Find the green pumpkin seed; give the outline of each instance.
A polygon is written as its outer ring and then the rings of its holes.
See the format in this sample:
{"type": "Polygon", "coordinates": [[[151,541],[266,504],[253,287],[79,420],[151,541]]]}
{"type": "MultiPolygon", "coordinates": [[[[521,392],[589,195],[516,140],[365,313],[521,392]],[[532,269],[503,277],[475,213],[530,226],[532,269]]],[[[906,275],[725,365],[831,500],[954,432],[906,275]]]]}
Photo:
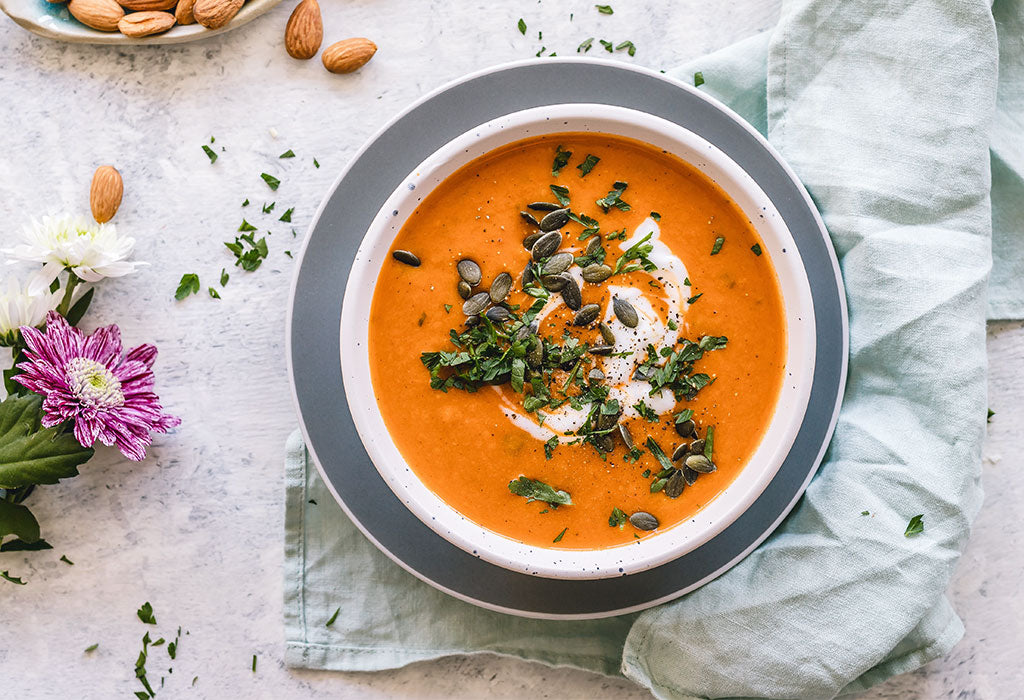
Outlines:
{"type": "Polygon", "coordinates": [[[629,450],[633,450],[634,446],[634,442],[631,433],[626,425],[621,422],[618,426],[619,433],[628,451],[629,450]]]}
{"type": "Polygon", "coordinates": [[[516,331],[513,337],[516,342],[523,342],[532,335],[536,334],[539,327],[535,324],[526,325],[524,324],[516,331]]]}
{"type": "Polygon", "coordinates": [[[682,470],[683,475],[685,480],[688,485],[692,486],[696,481],[699,473],[688,467],[684,466],[682,470]]]}
{"type": "Polygon", "coordinates": [[[629,516],[630,523],[636,528],[640,530],[647,531],[654,530],[659,526],[659,522],[656,517],[648,513],[641,511],[639,511],[629,516]]]}
{"type": "Polygon", "coordinates": [[[576,313],[572,322],[574,326],[586,326],[593,322],[597,317],[600,312],[600,307],[596,304],[588,304],[581,307],[581,309],[576,313]]]}
{"type": "Polygon", "coordinates": [[[567,282],[571,280],[570,276],[566,274],[560,274],[556,275],[551,275],[540,278],[544,287],[550,291],[557,292],[564,288],[567,282]]]}
{"type": "Polygon", "coordinates": [[[585,267],[582,272],[583,279],[588,282],[597,284],[606,280],[612,275],[612,268],[606,265],[592,264],[585,267]]]}
{"type": "Polygon", "coordinates": [[[560,209],[562,206],[556,203],[542,202],[534,202],[527,205],[527,208],[536,211],[554,211],[560,209]]]}
{"type": "Polygon", "coordinates": [[[465,281],[472,286],[478,285],[482,278],[482,274],[480,266],[474,261],[469,259],[461,259],[457,265],[457,270],[460,277],[465,281]]]}
{"type": "Polygon", "coordinates": [[[482,314],[490,302],[490,295],[486,292],[480,292],[473,295],[463,303],[463,311],[466,316],[472,316],[482,314]]]}
{"type": "Polygon", "coordinates": [[[703,455],[705,447],[705,439],[697,439],[690,445],[689,450],[690,454],[699,455],[703,455]]]}
{"type": "Polygon", "coordinates": [[[602,451],[608,453],[613,451],[615,446],[614,433],[609,433],[599,437],[595,442],[596,446],[602,451]]]}
{"type": "Polygon", "coordinates": [[[561,253],[557,253],[549,257],[547,261],[543,264],[541,272],[543,276],[547,276],[556,275],[566,271],[571,266],[574,261],[574,257],[572,253],[566,252],[561,253]]]}
{"type": "Polygon", "coordinates": [[[629,328],[636,328],[639,321],[638,315],[633,306],[626,300],[615,297],[613,300],[613,310],[615,315],[619,321],[629,328]]]}
{"type": "Polygon", "coordinates": [[[694,471],[700,473],[711,473],[716,471],[716,466],[703,455],[692,454],[686,458],[685,465],[694,471]]]}
{"type": "Polygon", "coordinates": [[[501,272],[494,280],[491,285],[489,292],[490,298],[492,302],[497,303],[504,301],[508,296],[513,284],[513,277],[507,272],[501,272]]]}
{"type": "Polygon", "coordinates": [[[494,323],[502,323],[511,317],[509,310],[502,306],[493,306],[486,310],[485,316],[494,323]]]}
{"type": "Polygon", "coordinates": [[[533,266],[531,264],[527,264],[522,274],[522,285],[524,288],[528,286],[534,282],[535,278],[533,270],[533,266]]]}
{"type": "Polygon", "coordinates": [[[562,242],[562,234],[558,231],[551,231],[541,236],[534,244],[531,249],[533,260],[538,262],[554,254],[560,246],[562,242]]]}
{"type": "Polygon", "coordinates": [[[590,354],[603,356],[611,354],[614,348],[610,345],[598,345],[589,347],[588,350],[590,354]]]}
{"type": "Polygon", "coordinates": [[[696,437],[696,426],[693,420],[686,420],[675,424],[675,430],[681,437],[686,438],[696,437]]]}
{"type": "Polygon", "coordinates": [[[605,323],[601,322],[598,327],[601,336],[606,345],[613,346],[615,343],[616,339],[614,334],[610,327],[605,323]]]}
{"type": "Polygon", "coordinates": [[[521,217],[529,224],[536,227],[539,226],[539,222],[530,212],[526,211],[520,211],[521,217]]]}
{"type": "Polygon", "coordinates": [[[680,443],[674,450],[671,456],[671,461],[677,461],[689,454],[689,446],[685,443],[680,443]]]}
{"type": "Polygon", "coordinates": [[[526,250],[530,251],[535,243],[545,233],[537,231],[527,236],[523,241],[523,244],[526,250]]]}
{"type": "Polygon", "coordinates": [[[410,252],[405,250],[397,250],[393,252],[392,257],[396,260],[407,265],[414,267],[418,267],[421,265],[421,261],[417,256],[410,252]]]}
{"type": "Polygon", "coordinates": [[[583,255],[589,256],[594,255],[602,246],[602,241],[600,236],[593,236],[588,242],[583,255]]]}
{"type": "Polygon", "coordinates": [[[604,381],[606,378],[605,374],[598,368],[593,368],[588,374],[588,382],[593,383],[604,381]]]}
{"type": "Polygon", "coordinates": [[[536,337],[534,337],[526,356],[527,364],[534,369],[541,367],[544,359],[544,347],[542,342],[536,337]]]}
{"type": "Polygon", "coordinates": [[[472,289],[471,285],[461,278],[457,286],[458,293],[463,300],[467,300],[472,294],[472,289]]]}
{"type": "Polygon", "coordinates": [[[674,499],[681,495],[686,484],[684,477],[681,471],[676,470],[668,480],[663,491],[667,497],[674,499]]]}
{"type": "Polygon", "coordinates": [[[622,413],[623,412],[619,411],[612,414],[599,413],[596,424],[598,430],[607,430],[615,426],[622,413]]]}
{"type": "Polygon", "coordinates": [[[481,321],[479,315],[473,315],[467,317],[464,323],[467,328],[475,326],[481,321]]]}
{"type": "Polygon", "coordinates": [[[580,289],[575,280],[569,277],[566,282],[565,286],[560,291],[562,298],[568,308],[574,311],[579,311],[582,305],[582,297],[580,289]]]}
{"type": "Polygon", "coordinates": [[[569,221],[569,208],[562,208],[550,212],[541,219],[539,226],[542,231],[552,231],[560,228],[569,221]]]}

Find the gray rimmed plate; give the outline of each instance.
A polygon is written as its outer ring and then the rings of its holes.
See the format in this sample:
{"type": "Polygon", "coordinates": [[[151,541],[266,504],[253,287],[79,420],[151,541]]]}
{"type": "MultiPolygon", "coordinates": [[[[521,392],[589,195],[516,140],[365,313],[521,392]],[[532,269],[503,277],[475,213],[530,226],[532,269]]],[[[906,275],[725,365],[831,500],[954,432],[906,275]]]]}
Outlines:
{"type": "Polygon", "coordinates": [[[848,344],[845,299],[837,261],[822,222],[801,183],[761,135],[729,109],[695,89],[658,73],[613,62],[582,59],[543,59],[506,64],[472,74],[427,95],[388,124],[362,148],[321,205],[304,244],[291,294],[287,343],[292,386],[306,443],[328,488],[355,523],[387,556],[422,580],[458,598],[493,610],[533,617],[582,619],[633,612],[675,598],[713,579],[742,559],[774,530],[797,501],[819,465],[832,433],[845,384],[848,344]],[[413,515],[385,484],[362,446],[346,403],[340,365],[339,328],[343,293],[356,249],[380,206],[415,166],[434,151],[463,132],[496,117],[525,108],[575,102],[600,103],[630,107],[676,122],[716,145],[744,169],[771,198],[796,241],[810,283],[818,338],[813,385],[806,415],[790,453],[766,490],[740,518],[705,545],[661,566],[617,579],[563,580],[527,575],[490,564],[442,539],[413,515]]]}

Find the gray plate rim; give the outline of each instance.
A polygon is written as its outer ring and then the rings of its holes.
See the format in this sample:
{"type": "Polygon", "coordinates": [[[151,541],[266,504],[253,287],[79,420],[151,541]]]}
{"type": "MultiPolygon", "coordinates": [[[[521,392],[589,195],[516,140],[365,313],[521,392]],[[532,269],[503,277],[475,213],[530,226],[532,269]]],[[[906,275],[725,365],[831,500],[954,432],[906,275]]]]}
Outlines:
{"type": "Polygon", "coordinates": [[[558,58],[510,62],[474,72],[431,91],[394,117],[363,145],[338,177],[315,214],[301,248],[290,290],[286,324],[286,358],[292,396],[305,444],[326,486],[354,524],[391,560],[421,580],[458,599],[493,611],[542,619],[593,619],[638,611],[672,600],[709,582],[742,560],[772,533],[794,507],[822,461],[837,420],[846,382],[849,340],[845,292],[835,251],[813,202],[793,171],[760,133],[719,101],[667,75],[609,60],[558,58]],[[695,551],[653,569],[621,577],[571,581],[542,578],[497,567],[450,544],[423,524],[394,496],[365,454],[345,404],[338,349],[341,302],[350,264],[366,226],[390,193],[423,158],[457,135],[498,115],[530,107],[567,102],[597,102],[622,105],[667,118],[705,137],[742,165],[769,195],[793,233],[810,279],[819,338],[814,381],[805,421],[781,470],[759,499],[728,529],[695,551]],[[359,486],[360,499],[345,500],[346,484],[359,486]],[[511,89],[517,84],[531,86],[529,91],[511,89]],[[324,216],[336,208],[346,216],[324,216]]]}

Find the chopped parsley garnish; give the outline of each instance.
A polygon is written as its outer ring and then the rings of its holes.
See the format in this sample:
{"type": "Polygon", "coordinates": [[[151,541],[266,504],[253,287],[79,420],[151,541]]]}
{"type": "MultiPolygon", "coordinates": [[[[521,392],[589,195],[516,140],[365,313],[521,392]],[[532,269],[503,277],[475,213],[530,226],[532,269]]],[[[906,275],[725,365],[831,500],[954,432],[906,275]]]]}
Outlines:
{"type": "Polygon", "coordinates": [[[988,409],[987,410],[987,423],[991,423],[992,416],[993,417],[996,413],[990,408],[988,409]]]}
{"type": "Polygon", "coordinates": [[[595,5],[595,7],[599,13],[609,15],[613,15],[613,8],[609,5],[595,5]]]}
{"type": "Polygon", "coordinates": [[[209,287],[208,292],[210,297],[216,299],[221,299],[221,298],[218,292],[213,287],[209,287]]]}
{"type": "Polygon", "coordinates": [[[579,53],[586,53],[591,49],[594,38],[590,37],[579,44],[577,51],[579,53]]]}
{"type": "Polygon", "coordinates": [[[535,55],[536,57],[540,57],[546,49],[547,48],[542,46],[537,52],[535,55]]]}
{"type": "Polygon", "coordinates": [[[614,47],[613,42],[608,41],[603,39],[599,40],[599,42],[605,49],[609,53],[613,52],[614,47]]]}
{"type": "Polygon", "coordinates": [[[719,236],[715,239],[710,255],[717,255],[721,250],[725,241],[725,237],[719,236]]]}
{"type": "Polygon", "coordinates": [[[135,692],[136,697],[142,700],[146,700],[147,696],[151,699],[155,694],[147,679],[145,666],[148,654],[147,650],[150,643],[150,638],[147,630],[142,639],[143,647],[139,655],[135,664],[135,674],[138,679],[146,690],[146,692],[138,691],[135,692]]]}
{"type": "Polygon", "coordinates": [[[553,543],[556,543],[561,541],[568,528],[566,527],[557,535],[553,541],[553,543]]]}
{"type": "Polygon", "coordinates": [[[185,273],[182,277],[175,293],[175,299],[180,301],[193,294],[198,293],[201,287],[199,277],[193,273],[185,273]]]}
{"type": "Polygon", "coordinates": [[[237,230],[241,232],[255,231],[257,228],[249,223],[244,217],[243,220],[237,230]]]}
{"type": "Polygon", "coordinates": [[[608,521],[610,527],[619,527],[621,530],[628,520],[628,516],[619,507],[613,508],[613,509],[608,521]]]}
{"type": "Polygon", "coordinates": [[[673,330],[673,331],[678,329],[678,325],[674,320],[670,318],[667,322],[667,326],[669,330],[673,330]]]}
{"type": "Polygon", "coordinates": [[[340,606],[334,612],[328,621],[325,623],[325,627],[330,627],[335,622],[339,615],[340,611],[340,606]]]}
{"type": "Polygon", "coordinates": [[[751,250],[756,256],[760,256],[762,254],[762,250],[760,245],[755,243],[752,247],[751,245],[751,250]]]}
{"type": "Polygon", "coordinates": [[[643,401],[642,400],[632,406],[642,417],[649,422],[658,422],[659,420],[658,414],[643,401]]]}
{"type": "Polygon", "coordinates": [[[694,78],[694,86],[699,87],[705,83],[704,77],[702,72],[699,71],[694,73],[693,80],[694,78]]]}
{"type": "Polygon", "coordinates": [[[62,555],[59,560],[69,565],[74,565],[74,562],[69,559],[66,555],[62,555]]]}
{"type": "Polygon", "coordinates": [[[279,157],[280,159],[293,158],[295,157],[295,152],[294,154],[293,150],[290,149],[280,155],[279,157]]]}
{"type": "Polygon", "coordinates": [[[252,665],[251,663],[252,672],[254,673],[256,672],[257,660],[257,655],[253,653],[252,660],[252,665]]]}
{"type": "Polygon", "coordinates": [[[279,186],[281,181],[277,178],[273,176],[266,173],[261,173],[261,177],[266,183],[271,190],[276,191],[279,186]]]}
{"type": "Polygon", "coordinates": [[[203,150],[206,154],[209,159],[211,164],[215,163],[218,157],[218,155],[209,146],[204,144],[202,147],[203,150]]]}
{"type": "Polygon", "coordinates": [[[525,36],[527,30],[527,26],[523,18],[518,19],[517,27],[521,34],[525,36]]]}
{"type": "Polygon", "coordinates": [[[584,227],[584,229],[579,236],[579,240],[585,240],[591,236],[599,233],[600,228],[597,220],[582,213],[578,214],[570,213],[569,218],[584,227]]]}
{"type": "Polygon", "coordinates": [[[649,243],[654,233],[650,232],[639,241],[625,251],[617,260],[612,274],[627,273],[642,269],[646,271],[652,271],[657,269],[656,265],[649,260],[648,256],[653,250],[653,244],[649,243]]]}
{"type": "Polygon", "coordinates": [[[549,188],[560,204],[561,206],[565,207],[569,205],[570,201],[569,194],[569,190],[567,187],[558,185],[550,185],[549,188]]]}
{"type": "Polygon", "coordinates": [[[554,449],[558,446],[559,442],[557,435],[552,437],[544,443],[544,447],[545,457],[548,460],[552,458],[554,449]]]}
{"type": "Polygon", "coordinates": [[[631,211],[630,205],[620,199],[628,185],[628,183],[620,181],[616,181],[613,185],[613,189],[603,198],[596,200],[596,204],[607,214],[613,207],[623,211],[631,211]]]}
{"type": "Polygon", "coordinates": [[[554,507],[561,505],[572,505],[571,495],[564,491],[555,489],[546,483],[521,476],[519,478],[510,482],[508,488],[513,494],[527,498],[527,502],[538,501],[546,503],[554,507]]]}
{"type": "Polygon", "coordinates": [[[692,419],[694,412],[692,409],[684,409],[675,414],[674,424],[679,424],[692,419]]]}
{"type": "Polygon", "coordinates": [[[909,537],[917,535],[924,531],[923,514],[918,514],[911,518],[904,533],[905,537],[909,537]]]}
{"type": "Polygon", "coordinates": [[[636,52],[636,48],[632,41],[628,40],[622,42],[615,47],[617,51],[625,49],[627,50],[629,56],[635,56],[636,52]]]}
{"type": "Polygon", "coordinates": [[[247,271],[254,271],[259,267],[268,254],[268,249],[265,237],[255,241],[253,233],[249,232],[238,237],[232,242],[225,242],[225,246],[235,255],[236,265],[247,271]]]}
{"type": "Polygon", "coordinates": [[[563,150],[561,145],[556,147],[556,154],[554,158],[551,173],[553,177],[557,177],[560,173],[561,169],[567,165],[572,155],[572,152],[563,150]]]}
{"type": "Polygon", "coordinates": [[[16,577],[9,574],[9,571],[5,570],[0,572],[0,577],[12,583],[19,585],[25,585],[28,583],[20,578],[21,577],[16,577]]]}
{"type": "Polygon", "coordinates": [[[592,154],[587,154],[583,162],[576,167],[581,171],[580,177],[583,177],[590,173],[600,160],[600,158],[592,154]]]}
{"type": "Polygon", "coordinates": [[[84,653],[89,653],[96,650],[98,648],[99,644],[100,643],[94,643],[84,649],[84,653]]]}
{"type": "Polygon", "coordinates": [[[657,222],[661,220],[661,215],[660,213],[655,211],[651,211],[649,216],[657,222]]]}
{"type": "Polygon", "coordinates": [[[291,216],[295,208],[288,208],[282,215],[279,219],[279,221],[286,222],[291,222],[291,216]]]}
{"type": "Polygon", "coordinates": [[[272,212],[276,205],[276,202],[272,202],[268,204],[266,202],[262,207],[262,212],[266,214],[272,212]]]}
{"type": "Polygon", "coordinates": [[[315,168],[319,169],[320,167],[320,165],[316,158],[314,158],[313,161],[315,168]]]}
{"type": "Polygon", "coordinates": [[[250,202],[248,198],[246,198],[241,205],[243,207],[249,206],[250,202]]]}
{"type": "Polygon", "coordinates": [[[450,312],[453,307],[451,304],[446,304],[448,303],[444,304],[445,311],[446,313],[450,313],[450,312]]]}
{"type": "Polygon", "coordinates": [[[702,292],[688,298],[687,301],[688,304],[692,304],[696,302],[699,298],[703,296],[703,292],[702,292]]]}
{"type": "Polygon", "coordinates": [[[220,284],[223,288],[229,282],[230,276],[223,267],[222,269],[220,279],[220,284]]]}
{"type": "Polygon", "coordinates": [[[663,470],[674,470],[675,468],[671,461],[666,454],[658,444],[651,436],[646,439],[646,444],[652,455],[656,458],[663,470]]]}
{"type": "Polygon", "coordinates": [[[865,510],[861,512],[861,516],[866,516],[870,515],[870,512],[867,510],[865,510]]]}
{"type": "Polygon", "coordinates": [[[714,426],[709,426],[706,430],[704,452],[704,456],[710,461],[712,460],[715,429],[714,426]]]}
{"type": "Polygon", "coordinates": [[[142,622],[155,625],[156,621],[151,604],[149,602],[145,602],[137,611],[137,615],[142,622]]]}

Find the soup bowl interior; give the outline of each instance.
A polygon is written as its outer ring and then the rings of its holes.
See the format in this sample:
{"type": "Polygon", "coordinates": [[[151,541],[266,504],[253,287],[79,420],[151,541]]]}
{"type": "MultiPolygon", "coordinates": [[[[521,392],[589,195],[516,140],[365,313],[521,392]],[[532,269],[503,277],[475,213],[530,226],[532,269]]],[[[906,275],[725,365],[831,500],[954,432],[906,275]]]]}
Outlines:
{"type": "Polygon", "coordinates": [[[445,539],[483,560],[515,571],[554,578],[606,578],[645,570],[675,559],[708,542],[738,518],[754,502],[775,475],[789,451],[804,418],[813,377],[816,340],[810,288],[796,245],[772,202],[752,178],[716,146],[677,124],[637,110],[598,104],[567,104],[530,109],[503,116],[464,133],[428,157],[395,189],[372,222],[356,254],[344,296],[341,320],[341,364],[346,396],[357,431],[375,467],[393,492],[419,519],[445,539]],[[529,545],[480,526],[444,502],[419,480],[393,441],[377,407],[372,383],[368,348],[370,312],[377,277],[404,222],[435,187],[466,164],[501,146],[530,137],[561,132],[586,132],[610,134],[638,140],[664,150],[695,166],[728,194],[753,224],[775,269],[783,299],[787,340],[785,374],[777,403],[760,445],[730,485],[692,518],[630,544],[585,550],[529,545]]]}

